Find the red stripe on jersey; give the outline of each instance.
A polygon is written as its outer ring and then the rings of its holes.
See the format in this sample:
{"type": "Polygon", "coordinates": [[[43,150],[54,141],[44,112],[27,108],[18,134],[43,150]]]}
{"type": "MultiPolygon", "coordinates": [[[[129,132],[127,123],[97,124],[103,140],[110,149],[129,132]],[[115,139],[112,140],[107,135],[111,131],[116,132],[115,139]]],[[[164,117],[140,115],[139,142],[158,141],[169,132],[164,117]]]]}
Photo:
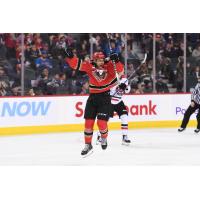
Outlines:
{"type": "Polygon", "coordinates": [[[108,83],[108,86],[103,88],[102,89],[100,85],[99,88],[93,88],[89,86],[89,89],[90,93],[101,93],[107,91],[108,91],[113,87],[116,85],[117,85],[117,78],[116,81],[115,81],[111,84],[109,85],[108,83]]]}

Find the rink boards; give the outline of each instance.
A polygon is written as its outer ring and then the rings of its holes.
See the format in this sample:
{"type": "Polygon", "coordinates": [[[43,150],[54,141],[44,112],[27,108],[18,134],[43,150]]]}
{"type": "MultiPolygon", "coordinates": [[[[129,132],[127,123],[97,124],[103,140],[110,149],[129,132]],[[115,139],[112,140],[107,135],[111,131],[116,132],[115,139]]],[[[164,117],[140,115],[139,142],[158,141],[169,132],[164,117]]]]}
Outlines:
{"type": "MultiPolygon", "coordinates": [[[[34,97],[0,98],[0,135],[7,135],[26,134],[39,133],[62,132],[83,131],[84,125],[84,118],[83,120],[84,109],[88,96],[47,96],[43,97],[34,97]]],[[[183,115],[190,103],[191,95],[189,94],[165,94],[161,95],[151,94],[146,95],[127,95],[123,97],[129,113],[129,128],[133,129],[136,128],[153,128],[158,127],[162,128],[169,127],[176,127],[180,126],[183,115]]],[[[120,129],[120,123],[119,119],[116,115],[109,123],[109,128],[112,130],[120,129]]],[[[196,126],[195,114],[193,114],[190,121],[189,126],[196,126]]]]}

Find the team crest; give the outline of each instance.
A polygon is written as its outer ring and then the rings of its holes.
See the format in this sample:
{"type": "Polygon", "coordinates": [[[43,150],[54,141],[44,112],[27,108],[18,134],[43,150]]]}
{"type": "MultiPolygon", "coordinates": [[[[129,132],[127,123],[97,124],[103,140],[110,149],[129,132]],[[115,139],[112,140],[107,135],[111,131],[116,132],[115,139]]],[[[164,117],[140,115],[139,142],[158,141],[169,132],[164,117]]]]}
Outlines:
{"type": "Polygon", "coordinates": [[[107,76],[107,70],[103,69],[98,69],[94,68],[96,69],[92,71],[93,76],[99,81],[105,80],[107,76]]]}

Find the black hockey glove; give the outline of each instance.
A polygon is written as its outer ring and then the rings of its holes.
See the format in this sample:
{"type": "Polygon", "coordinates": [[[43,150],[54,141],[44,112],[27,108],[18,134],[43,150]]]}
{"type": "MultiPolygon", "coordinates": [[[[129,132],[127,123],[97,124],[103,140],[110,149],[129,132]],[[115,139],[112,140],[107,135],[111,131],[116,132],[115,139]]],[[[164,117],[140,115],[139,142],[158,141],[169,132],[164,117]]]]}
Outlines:
{"type": "Polygon", "coordinates": [[[119,57],[117,53],[112,53],[110,56],[110,60],[115,62],[115,63],[119,62],[119,57]]]}
{"type": "Polygon", "coordinates": [[[125,83],[121,83],[119,86],[120,89],[124,91],[126,90],[127,85],[125,83]]]}
{"type": "Polygon", "coordinates": [[[73,58],[73,56],[74,56],[71,48],[66,48],[65,51],[67,57],[69,58],[73,58]]]}

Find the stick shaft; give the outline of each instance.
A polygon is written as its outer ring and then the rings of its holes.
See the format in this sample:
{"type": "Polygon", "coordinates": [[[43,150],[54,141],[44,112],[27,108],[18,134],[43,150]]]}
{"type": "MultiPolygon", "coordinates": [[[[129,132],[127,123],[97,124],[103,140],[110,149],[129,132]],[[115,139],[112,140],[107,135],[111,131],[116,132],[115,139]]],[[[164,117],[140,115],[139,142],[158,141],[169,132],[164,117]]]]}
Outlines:
{"type": "MultiPolygon", "coordinates": [[[[114,68],[114,69],[116,76],[118,84],[120,83],[119,76],[117,72],[117,69],[115,61],[112,61],[114,68]]],[[[110,43],[110,37],[108,33],[106,33],[108,41],[108,42],[109,47],[110,51],[111,54],[112,50],[110,43]]]]}

